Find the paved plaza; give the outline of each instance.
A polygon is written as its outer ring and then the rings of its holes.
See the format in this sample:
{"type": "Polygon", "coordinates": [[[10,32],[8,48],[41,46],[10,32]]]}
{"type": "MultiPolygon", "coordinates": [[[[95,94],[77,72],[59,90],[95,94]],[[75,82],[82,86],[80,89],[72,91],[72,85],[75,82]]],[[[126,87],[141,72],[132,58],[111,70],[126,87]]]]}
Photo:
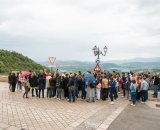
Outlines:
{"type": "Polygon", "coordinates": [[[62,100],[60,101],[56,99],[50,98],[52,99],[43,98],[45,99],[40,99],[36,97],[31,98],[31,95],[29,99],[23,99],[22,96],[23,91],[16,91],[15,93],[9,92],[7,83],[2,83],[1,81],[0,86],[0,128],[6,130],[18,130],[23,129],[28,130],[54,130],[52,129],[58,130],[63,129],[70,130],[74,129],[79,130],[86,129],[90,130],[96,129],[103,130],[108,128],[111,123],[121,112],[127,106],[128,102],[124,100],[120,99],[112,106],[109,101],[97,101],[94,103],[88,103],[85,101],[78,100],[74,103],[70,103],[66,100],[62,100]]]}
{"type": "MultiPolygon", "coordinates": [[[[59,100],[52,98],[51,99],[43,98],[32,97],[29,94],[29,99],[22,98],[23,92],[25,91],[16,91],[15,93],[9,92],[8,88],[8,84],[0,81],[0,130],[104,130],[108,129],[111,125],[123,111],[127,107],[130,102],[121,97],[116,101],[114,105],[110,105],[110,100],[104,101],[97,101],[94,103],[88,103],[79,99],[74,103],[70,103],[66,100],[59,100]]],[[[150,102],[151,106],[152,108],[152,104],[150,102]]]]}

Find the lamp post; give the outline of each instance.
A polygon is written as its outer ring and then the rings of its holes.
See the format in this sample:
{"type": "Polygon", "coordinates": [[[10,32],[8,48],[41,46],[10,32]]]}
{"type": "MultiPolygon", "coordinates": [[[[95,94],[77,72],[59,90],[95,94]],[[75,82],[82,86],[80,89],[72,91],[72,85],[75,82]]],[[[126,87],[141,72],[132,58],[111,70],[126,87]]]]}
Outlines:
{"type": "Polygon", "coordinates": [[[103,49],[104,52],[103,52],[99,49],[100,48],[95,45],[93,49],[94,55],[97,56],[98,56],[97,59],[97,61],[100,61],[100,55],[105,56],[106,56],[106,55],[108,48],[105,46],[103,49]]]}
{"type": "Polygon", "coordinates": [[[98,72],[97,73],[101,71],[101,69],[99,65],[100,61],[100,55],[105,56],[106,56],[106,55],[108,48],[106,46],[103,48],[103,52],[98,48],[100,47],[94,46],[93,51],[94,52],[94,56],[98,56],[96,62],[97,63],[94,69],[94,71],[98,72]]]}

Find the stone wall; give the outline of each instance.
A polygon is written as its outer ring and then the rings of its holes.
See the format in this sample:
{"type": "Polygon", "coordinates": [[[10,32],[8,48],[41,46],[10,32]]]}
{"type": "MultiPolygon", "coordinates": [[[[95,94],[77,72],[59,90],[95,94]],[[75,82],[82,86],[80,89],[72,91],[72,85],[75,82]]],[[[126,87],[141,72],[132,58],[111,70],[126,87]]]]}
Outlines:
{"type": "Polygon", "coordinates": [[[1,76],[0,74],[0,82],[8,82],[8,76],[1,76]]]}

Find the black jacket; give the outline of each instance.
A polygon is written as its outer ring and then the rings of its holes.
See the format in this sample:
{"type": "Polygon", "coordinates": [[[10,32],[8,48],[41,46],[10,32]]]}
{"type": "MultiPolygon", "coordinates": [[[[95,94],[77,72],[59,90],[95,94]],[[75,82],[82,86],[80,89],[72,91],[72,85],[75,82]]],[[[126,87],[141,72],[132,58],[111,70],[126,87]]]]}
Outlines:
{"type": "Polygon", "coordinates": [[[154,80],[154,85],[158,85],[159,84],[159,80],[160,80],[158,77],[155,77],[154,80]]]}

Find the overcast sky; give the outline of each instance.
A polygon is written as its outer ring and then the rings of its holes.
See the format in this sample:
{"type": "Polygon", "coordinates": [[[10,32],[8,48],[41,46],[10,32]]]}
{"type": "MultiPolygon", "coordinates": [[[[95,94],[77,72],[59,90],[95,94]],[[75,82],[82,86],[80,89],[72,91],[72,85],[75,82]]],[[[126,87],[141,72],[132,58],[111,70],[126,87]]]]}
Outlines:
{"type": "Polygon", "coordinates": [[[102,49],[105,45],[109,48],[106,57],[100,57],[104,61],[119,59],[128,59],[136,57],[156,57],[160,56],[160,0],[0,0],[0,49],[15,50],[37,61],[46,61],[49,56],[55,56],[59,60],[70,60],[93,61],[96,59],[93,54],[92,48],[96,45],[102,49]]]}

